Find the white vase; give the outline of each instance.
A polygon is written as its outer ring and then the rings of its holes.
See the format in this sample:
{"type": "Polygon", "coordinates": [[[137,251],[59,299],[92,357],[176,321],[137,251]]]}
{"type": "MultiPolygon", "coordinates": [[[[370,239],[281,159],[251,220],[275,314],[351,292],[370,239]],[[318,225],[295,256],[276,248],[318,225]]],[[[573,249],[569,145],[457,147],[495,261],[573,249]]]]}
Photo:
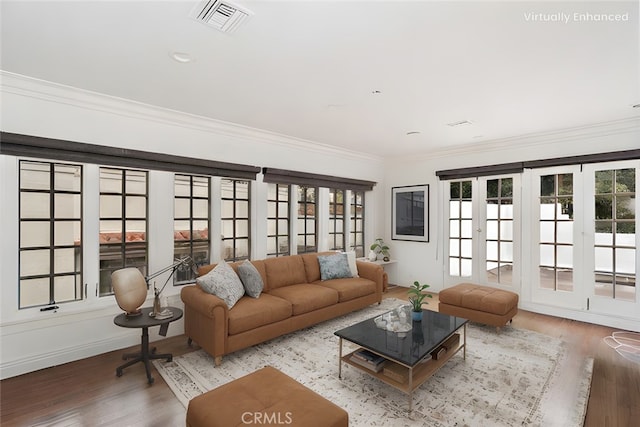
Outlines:
{"type": "Polygon", "coordinates": [[[372,250],[371,250],[368,255],[368,259],[371,261],[376,261],[377,259],[377,254],[372,250]]]}

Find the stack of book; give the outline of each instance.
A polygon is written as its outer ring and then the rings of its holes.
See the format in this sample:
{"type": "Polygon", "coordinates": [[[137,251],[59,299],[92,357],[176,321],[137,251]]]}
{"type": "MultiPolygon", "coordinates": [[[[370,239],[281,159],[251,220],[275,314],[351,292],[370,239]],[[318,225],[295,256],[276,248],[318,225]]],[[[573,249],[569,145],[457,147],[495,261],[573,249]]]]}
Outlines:
{"type": "Polygon", "coordinates": [[[350,360],[355,363],[366,368],[371,370],[375,372],[379,372],[383,369],[386,359],[383,357],[364,349],[360,349],[351,354],[350,360]]]}

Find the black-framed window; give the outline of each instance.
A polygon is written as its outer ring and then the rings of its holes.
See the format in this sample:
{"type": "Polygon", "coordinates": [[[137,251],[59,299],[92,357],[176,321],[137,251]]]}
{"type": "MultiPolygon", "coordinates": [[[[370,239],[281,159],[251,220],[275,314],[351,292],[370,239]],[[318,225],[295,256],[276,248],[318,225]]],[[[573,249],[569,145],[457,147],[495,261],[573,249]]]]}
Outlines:
{"type": "Polygon", "coordinates": [[[513,258],[514,248],[513,178],[507,177],[487,180],[486,185],[486,238],[485,242],[487,279],[489,283],[496,283],[509,285],[513,283],[512,276],[514,259],[513,258]]]}
{"type": "Polygon", "coordinates": [[[351,247],[356,253],[356,257],[365,257],[364,243],[365,241],[364,232],[365,208],[364,209],[365,195],[365,191],[351,191],[350,206],[350,220],[351,224],[350,233],[351,237],[350,242],[351,247]]]}
{"type": "Polygon", "coordinates": [[[79,300],[83,298],[82,273],[82,205],[83,201],[82,180],[83,167],[81,165],[20,160],[19,207],[20,222],[19,253],[19,309],[79,300]]]}
{"type": "Polygon", "coordinates": [[[148,269],[147,215],[148,209],[148,172],[138,170],[101,167],[99,172],[100,200],[100,220],[99,235],[100,257],[100,272],[99,295],[104,296],[113,294],[111,283],[111,273],[116,270],[127,267],[136,267],[146,276],[148,269]]]}
{"type": "MultiPolygon", "coordinates": [[[[210,238],[209,234],[210,212],[210,177],[176,174],[174,178],[174,258],[178,259],[187,256],[191,257],[197,266],[205,265],[210,263],[210,238]]],[[[181,284],[195,281],[196,275],[192,268],[186,269],[178,269],[173,276],[174,284],[181,284]]]]}
{"type": "Polygon", "coordinates": [[[249,258],[250,252],[250,182],[245,180],[221,179],[221,210],[223,258],[227,261],[235,261],[249,258]]]}
{"type": "Polygon", "coordinates": [[[304,253],[317,252],[317,212],[316,205],[317,187],[298,186],[298,198],[297,202],[298,206],[297,210],[298,214],[297,223],[298,227],[297,234],[297,253],[304,253]]]}
{"type": "Polygon", "coordinates": [[[291,186],[287,184],[268,184],[267,209],[267,257],[272,257],[285,256],[290,254],[290,214],[291,186]]]}
{"type": "Polygon", "coordinates": [[[345,194],[346,190],[331,188],[329,191],[329,242],[330,250],[345,250],[345,203],[346,199],[345,194]]]}

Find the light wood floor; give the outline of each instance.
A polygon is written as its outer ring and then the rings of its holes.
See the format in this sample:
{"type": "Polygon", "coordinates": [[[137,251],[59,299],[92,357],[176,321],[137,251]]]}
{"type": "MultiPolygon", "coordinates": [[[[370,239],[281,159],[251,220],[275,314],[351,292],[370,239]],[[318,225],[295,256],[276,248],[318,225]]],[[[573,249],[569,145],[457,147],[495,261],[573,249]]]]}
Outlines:
{"type": "MultiPolygon", "coordinates": [[[[3,427],[16,426],[183,426],[185,411],[158,373],[154,370],[155,383],[148,387],[143,365],[138,364],[126,369],[122,377],[115,377],[115,368],[122,363],[121,354],[138,350],[134,347],[116,351],[0,381],[0,423],[3,427]]],[[[621,426],[637,426],[640,419],[640,366],[627,361],[601,341],[614,329],[524,311],[520,311],[513,321],[513,327],[532,330],[563,339],[569,343],[575,360],[584,355],[594,357],[594,369],[585,426],[592,427],[621,426]]],[[[195,349],[188,347],[184,335],[155,342],[159,352],[171,352],[175,357],[195,349]]],[[[386,292],[385,297],[406,298],[406,288],[396,287],[386,292]]],[[[428,302],[430,310],[437,308],[437,296],[428,302]]],[[[557,401],[562,404],[563,394],[558,392],[557,401]]]]}

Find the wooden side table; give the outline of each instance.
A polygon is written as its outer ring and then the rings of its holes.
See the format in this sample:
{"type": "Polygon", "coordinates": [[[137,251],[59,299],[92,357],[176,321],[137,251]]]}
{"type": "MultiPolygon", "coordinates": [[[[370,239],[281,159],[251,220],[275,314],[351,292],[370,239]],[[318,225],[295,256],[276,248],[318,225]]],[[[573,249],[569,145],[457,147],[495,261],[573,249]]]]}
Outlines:
{"type": "Polygon", "coordinates": [[[162,336],[166,336],[168,329],[170,323],[179,319],[183,316],[183,312],[180,308],[172,307],[165,307],[173,313],[172,317],[164,319],[156,319],[149,315],[153,310],[152,306],[147,308],[141,308],[141,315],[133,317],[122,313],[114,318],[114,324],[127,328],[142,328],[141,347],[140,353],[128,353],[123,355],[123,360],[132,359],[120,366],[116,370],[116,375],[119,377],[123,375],[123,369],[139,362],[144,362],[149,385],[154,383],[154,379],[151,375],[150,359],[165,359],[169,362],[172,361],[172,354],[156,354],[156,348],[149,349],[149,339],[148,328],[154,326],[161,326],[159,333],[162,336]]]}

